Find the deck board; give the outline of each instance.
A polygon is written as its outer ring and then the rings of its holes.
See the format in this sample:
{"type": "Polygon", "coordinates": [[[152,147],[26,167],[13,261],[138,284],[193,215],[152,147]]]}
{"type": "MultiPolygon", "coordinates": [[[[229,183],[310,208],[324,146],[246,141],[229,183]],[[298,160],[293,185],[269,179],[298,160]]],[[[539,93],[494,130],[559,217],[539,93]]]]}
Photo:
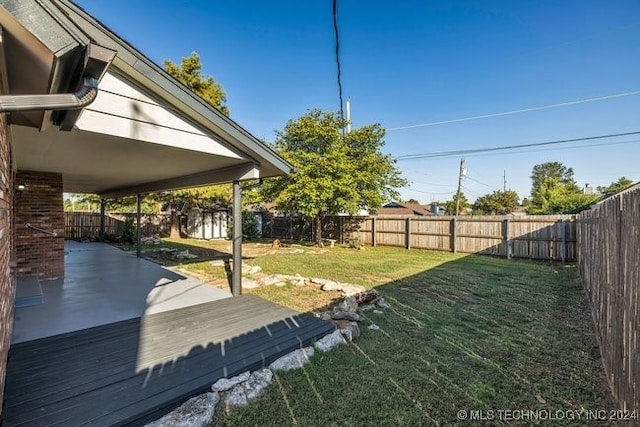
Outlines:
{"type": "Polygon", "coordinates": [[[335,326],[307,314],[301,314],[251,295],[236,297],[193,306],[13,345],[10,349],[2,419],[4,426],[27,425],[118,425],[141,422],[161,415],[185,400],[206,390],[218,379],[262,367],[284,354],[309,343],[332,331],[335,326]]]}

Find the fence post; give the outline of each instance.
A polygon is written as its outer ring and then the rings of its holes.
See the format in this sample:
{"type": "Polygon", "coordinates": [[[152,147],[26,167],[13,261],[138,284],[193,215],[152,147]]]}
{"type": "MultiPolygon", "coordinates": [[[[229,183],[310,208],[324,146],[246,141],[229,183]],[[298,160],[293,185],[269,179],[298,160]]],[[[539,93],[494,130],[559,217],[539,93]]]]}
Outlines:
{"type": "Polygon", "coordinates": [[[343,217],[341,216],[338,217],[339,237],[339,242],[340,244],[344,244],[344,228],[343,230],[344,224],[343,217]]]}
{"type": "Polygon", "coordinates": [[[376,217],[372,217],[371,231],[372,237],[372,246],[375,247],[376,245],[376,217]]]}
{"type": "Polygon", "coordinates": [[[561,262],[565,264],[567,253],[567,249],[566,228],[566,224],[565,219],[561,219],[560,229],[561,233],[561,262]]]}
{"type": "Polygon", "coordinates": [[[457,237],[457,218],[453,217],[451,221],[451,227],[450,225],[451,230],[450,232],[451,236],[450,243],[451,251],[454,253],[458,252],[457,251],[456,243],[457,237]]]}
{"type": "Polygon", "coordinates": [[[405,232],[405,238],[406,248],[407,250],[411,249],[411,217],[407,217],[409,218],[406,218],[405,232]]]}
{"type": "Polygon", "coordinates": [[[505,255],[508,260],[512,257],[512,252],[510,236],[510,219],[508,218],[503,221],[503,242],[505,250],[505,255]]]}

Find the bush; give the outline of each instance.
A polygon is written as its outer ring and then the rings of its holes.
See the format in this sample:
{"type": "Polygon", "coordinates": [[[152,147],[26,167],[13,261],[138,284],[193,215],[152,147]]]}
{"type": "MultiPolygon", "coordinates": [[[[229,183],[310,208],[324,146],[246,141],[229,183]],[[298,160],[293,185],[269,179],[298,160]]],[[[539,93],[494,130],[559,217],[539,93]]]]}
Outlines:
{"type": "MultiPolygon", "coordinates": [[[[260,231],[257,229],[258,223],[255,212],[243,211],[242,214],[242,233],[244,238],[250,239],[254,239],[260,236],[260,231]]],[[[233,230],[234,226],[233,221],[230,221],[227,233],[228,233],[228,238],[233,238],[233,230]]]]}
{"type": "Polygon", "coordinates": [[[132,244],[136,242],[136,237],[137,235],[136,230],[136,226],[134,222],[133,218],[127,218],[125,220],[123,229],[121,237],[121,243],[127,243],[132,244]]]}

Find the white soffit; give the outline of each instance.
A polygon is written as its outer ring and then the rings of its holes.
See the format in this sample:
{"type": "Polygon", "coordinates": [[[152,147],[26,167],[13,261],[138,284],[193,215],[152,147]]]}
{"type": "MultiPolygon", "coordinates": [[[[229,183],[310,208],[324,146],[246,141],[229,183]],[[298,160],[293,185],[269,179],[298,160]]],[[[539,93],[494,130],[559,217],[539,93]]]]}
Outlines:
{"type": "Polygon", "coordinates": [[[107,71],[100,84],[98,96],[94,102],[85,109],[76,123],[75,127],[80,130],[98,133],[157,144],[166,146],[236,159],[241,159],[245,157],[220,142],[206,135],[202,131],[180,117],[169,108],[161,105],[122,79],[107,71]]]}

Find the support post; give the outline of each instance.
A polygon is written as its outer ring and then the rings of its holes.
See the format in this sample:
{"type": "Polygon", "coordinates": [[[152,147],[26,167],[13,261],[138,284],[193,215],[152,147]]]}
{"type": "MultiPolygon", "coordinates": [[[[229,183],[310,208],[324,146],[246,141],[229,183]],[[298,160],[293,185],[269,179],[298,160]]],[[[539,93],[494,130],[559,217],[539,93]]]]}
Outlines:
{"type": "Polygon", "coordinates": [[[457,221],[456,217],[453,217],[451,221],[450,230],[451,228],[450,235],[451,236],[450,243],[451,251],[456,254],[457,250],[456,244],[457,238],[457,221]]]}
{"type": "Polygon", "coordinates": [[[376,217],[372,217],[371,232],[372,242],[372,246],[375,247],[376,245],[376,217]]]}
{"type": "Polygon", "coordinates": [[[339,242],[340,244],[344,244],[344,221],[342,216],[340,216],[338,217],[339,237],[339,242]]]}
{"type": "Polygon", "coordinates": [[[411,219],[409,216],[406,220],[405,228],[406,248],[407,250],[411,249],[411,219]]]}
{"type": "Polygon", "coordinates": [[[141,256],[141,206],[142,196],[139,192],[137,195],[137,199],[136,232],[136,255],[139,259],[141,256]]]}
{"type": "Polygon", "coordinates": [[[99,238],[100,242],[104,242],[105,240],[105,220],[106,200],[102,198],[100,200],[100,231],[99,238]]]}
{"type": "Polygon", "coordinates": [[[232,296],[240,296],[242,292],[241,278],[242,280],[242,207],[240,182],[236,180],[237,181],[233,181],[233,203],[232,207],[233,223],[233,248],[232,259],[233,263],[232,274],[232,296]]]}

